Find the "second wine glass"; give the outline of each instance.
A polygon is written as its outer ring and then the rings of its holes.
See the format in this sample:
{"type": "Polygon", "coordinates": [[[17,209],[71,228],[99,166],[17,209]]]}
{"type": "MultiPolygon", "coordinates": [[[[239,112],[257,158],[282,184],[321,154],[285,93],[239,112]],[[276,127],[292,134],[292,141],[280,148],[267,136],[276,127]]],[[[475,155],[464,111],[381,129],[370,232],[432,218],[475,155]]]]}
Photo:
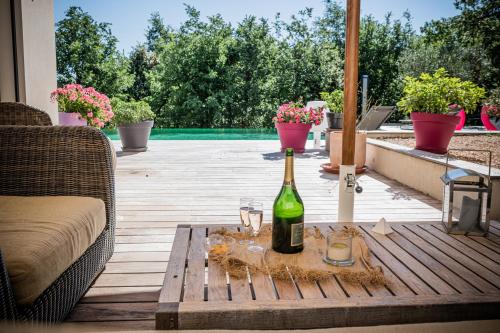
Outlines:
{"type": "MultiPolygon", "coordinates": [[[[257,237],[261,229],[263,222],[263,203],[258,201],[251,201],[249,207],[250,207],[249,214],[248,213],[252,234],[253,237],[257,237]]],[[[263,247],[259,245],[255,244],[248,247],[248,250],[252,252],[263,252],[263,247]]]]}

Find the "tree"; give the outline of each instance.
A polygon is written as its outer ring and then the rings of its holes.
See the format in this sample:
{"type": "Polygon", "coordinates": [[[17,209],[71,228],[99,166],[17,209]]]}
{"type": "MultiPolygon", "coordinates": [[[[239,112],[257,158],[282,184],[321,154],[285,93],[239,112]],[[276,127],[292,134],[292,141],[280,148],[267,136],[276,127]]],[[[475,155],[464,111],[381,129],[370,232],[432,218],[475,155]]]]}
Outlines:
{"type": "Polygon", "coordinates": [[[142,44],[138,44],[132,51],[129,56],[130,64],[129,68],[131,73],[134,77],[133,83],[128,90],[128,95],[135,100],[145,99],[151,95],[151,90],[148,75],[155,65],[155,56],[146,50],[146,46],[142,44]]]}
{"type": "Polygon", "coordinates": [[[172,33],[172,29],[164,24],[163,20],[158,12],[153,12],[149,20],[149,25],[146,31],[146,43],[147,51],[152,52],[158,53],[163,45],[170,39],[172,33]]]}
{"type": "MultiPolygon", "coordinates": [[[[440,59],[447,59],[437,67],[445,67],[449,73],[467,80],[471,80],[490,89],[498,87],[500,80],[500,36],[498,32],[500,28],[500,0],[455,0],[455,7],[462,11],[459,15],[449,18],[427,22],[422,29],[423,41],[429,47],[437,49],[440,55],[440,59]]],[[[414,54],[418,54],[419,50],[415,49],[414,54]]]]}
{"type": "Polygon", "coordinates": [[[232,81],[228,77],[232,63],[229,54],[229,45],[233,42],[231,25],[225,23],[219,14],[210,18],[208,23],[201,22],[199,18],[199,12],[192,7],[186,6],[188,19],[171,40],[167,42],[160,55],[159,63],[152,72],[152,107],[158,116],[157,120],[160,126],[175,127],[218,127],[224,124],[223,116],[228,105],[227,83],[232,81]]]}
{"type": "Polygon", "coordinates": [[[386,16],[384,23],[377,22],[372,16],[366,16],[361,19],[359,56],[360,60],[359,69],[360,74],[367,74],[369,77],[369,94],[374,103],[385,105],[393,105],[398,101],[401,91],[401,83],[398,63],[403,53],[408,47],[414,34],[410,21],[410,17],[409,13],[404,13],[403,17],[405,21],[391,19],[391,15],[389,12],[386,16]]]}
{"type": "Polygon", "coordinates": [[[78,7],[70,7],[66,12],[65,18],[56,24],[56,49],[58,86],[70,83],[77,83],[86,86],[92,86],[99,91],[104,93],[111,97],[123,94],[132,83],[132,77],[128,72],[128,59],[117,51],[116,47],[117,39],[112,35],[109,23],[98,23],[87,13],[78,7]]]}

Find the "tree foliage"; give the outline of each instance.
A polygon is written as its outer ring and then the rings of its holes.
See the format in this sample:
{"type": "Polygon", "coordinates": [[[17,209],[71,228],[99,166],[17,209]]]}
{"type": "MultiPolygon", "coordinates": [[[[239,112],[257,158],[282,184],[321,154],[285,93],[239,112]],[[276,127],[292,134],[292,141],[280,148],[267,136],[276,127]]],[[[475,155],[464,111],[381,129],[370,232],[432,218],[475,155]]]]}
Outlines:
{"type": "MultiPolygon", "coordinates": [[[[164,127],[269,127],[278,105],[289,101],[302,99],[306,101],[320,98],[320,92],[330,92],[343,89],[344,48],[345,40],[345,10],[336,0],[324,0],[324,9],[320,16],[310,8],[305,8],[285,21],[278,13],[272,21],[248,15],[235,26],[225,22],[219,14],[203,19],[200,12],[191,6],[186,6],[187,20],[177,29],[167,26],[158,12],[152,13],[145,35],[145,43],[137,45],[126,59],[116,51],[116,40],[106,23],[98,23],[77,7],[71,7],[57,26],[58,83],[76,82],[95,87],[113,96],[119,95],[126,100],[146,100],[156,115],[156,125],[164,127]]],[[[395,105],[403,94],[403,78],[408,75],[417,77],[426,72],[431,73],[442,67],[452,76],[473,82],[490,90],[499,85],[499,0],[455,0],[455,5],[462,12],[455,17],[429,22],[418,35],[412,27],[409,12],[396,19],[389,13],[381,23],[370,16],[362,17],[360,26],[359,73],[369,75],[369,98],[376,104],[395,105]]],[[[400,112],[394,114],[393,121],[403,116],[400,112]]]]}
{"type": "Polygon", "coordinates": [[[124,93],[131,84],[133,76],[128,73],[129,60],[116,50],[117,39],[112,35],[109,23],[98,23],[87,13],[83,12],[80,7],[70,7],[66,13],[66,17],[56,24],[56,52],[58,85],[62,86],[69,83],[76,83],[86,86],[91,86],[109,96],[116,96],[124,93]]]}

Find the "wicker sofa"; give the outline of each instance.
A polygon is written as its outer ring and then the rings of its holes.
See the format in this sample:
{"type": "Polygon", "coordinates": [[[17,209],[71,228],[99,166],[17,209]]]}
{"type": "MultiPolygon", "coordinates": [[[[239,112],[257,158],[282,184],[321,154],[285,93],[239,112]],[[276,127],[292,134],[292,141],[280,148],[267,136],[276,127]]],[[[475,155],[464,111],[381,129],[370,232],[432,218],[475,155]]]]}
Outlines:
{"type": "MultiPolygon", "coordinates": [[[[78,198],[85,197],[90,200],[100,201],[103,207],[101,231],[96,238],[82,254],[64,270],[60,274],[41,294],[27,304],[19,304],[13,277],[9,275],[9,253],[3,250],[0,242],[0,320],[40,322],[54,323],[64,319],[100,273],[111,256],[114,248],[115,212],[114,181],[112,149],[109,141],[101,131],[87,127],[31,126],[10,126],[0,125],[0,200],[8,198],[34,198],[38,197],[52,199],[57,197],[78,198]]],[[[43,115],[36,113],[40,118],[35,123],[49,125],[43,115]]],[[[14,105],[10,112],[19,113],[22,106],[14,105]]],[[[30,118],[20,117],[27,125],[32,125],[30,118]]],[[[6,249],[5,232],[3,237],[6,249]]],[[[24,244],[19,244],[20,248],[24,248],[24,244]]],[[[10,254],[13,252],[11,243],[10,254]]]]}
{"type": "Polygon", "coordinates": [[[16,102],[0,102],[0,125],[13,125],[36,126],[51,126],[52,124],[50,117],[47,113],[36,108],[22,103],[16,102]]]}

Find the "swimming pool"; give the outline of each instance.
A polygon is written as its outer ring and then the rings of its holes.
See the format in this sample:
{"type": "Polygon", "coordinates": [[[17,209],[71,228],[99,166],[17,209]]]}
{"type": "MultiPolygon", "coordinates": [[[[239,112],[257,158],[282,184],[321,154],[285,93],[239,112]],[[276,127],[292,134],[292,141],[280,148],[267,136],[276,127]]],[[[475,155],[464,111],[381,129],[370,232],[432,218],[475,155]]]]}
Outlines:
{"type": "MultiPolygon", "coordinates": [[[[240,129],[236,128],[222,129],[199,129],[195,128],[175,129],[171,129],[153,128],[151,133],[150,140],[278,140],[279,138],[275,128],[265,129],[240,129]]],[[[105,134],[113,140],[119,140],[119,136],[116,130],[104,130],[105,134]]],[[[310,133],[308,139],[312,140],[314,134],[310,133]]]]}

